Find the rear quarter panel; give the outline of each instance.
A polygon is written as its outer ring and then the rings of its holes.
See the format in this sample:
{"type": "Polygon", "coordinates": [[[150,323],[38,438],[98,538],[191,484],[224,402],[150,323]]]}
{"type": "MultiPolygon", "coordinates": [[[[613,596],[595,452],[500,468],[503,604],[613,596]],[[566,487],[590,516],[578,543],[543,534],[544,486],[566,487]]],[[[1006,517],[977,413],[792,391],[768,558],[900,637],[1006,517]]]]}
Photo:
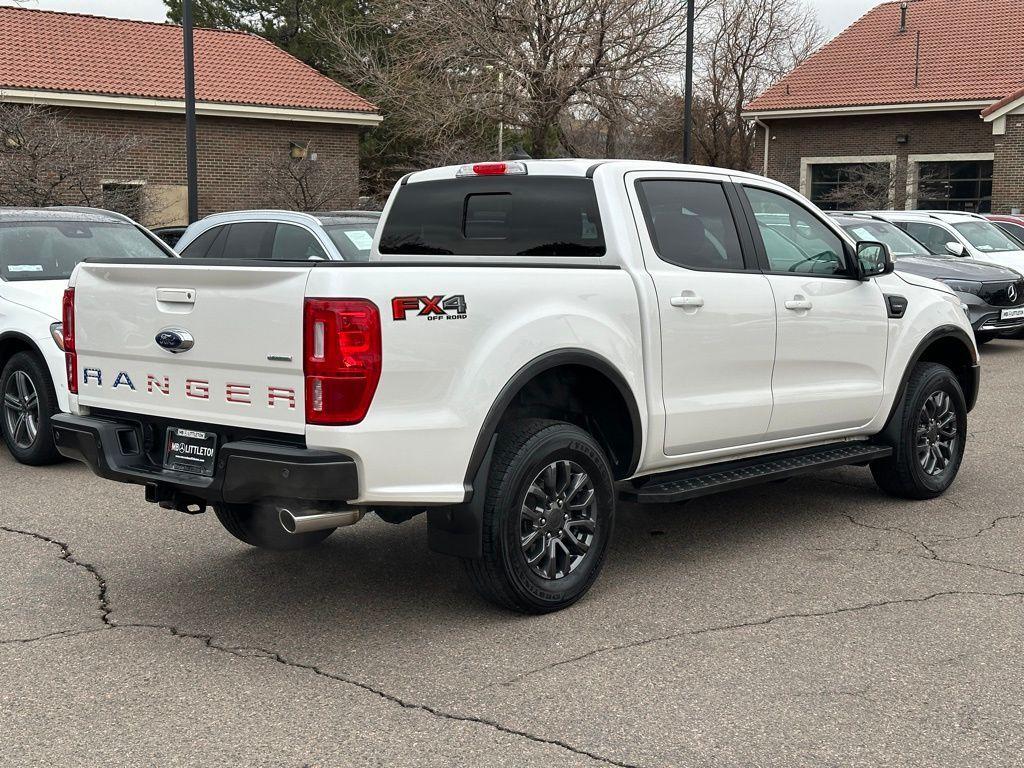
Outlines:
{"type": "Polygon", "coordinates": [[[373,301],[381,310],[383,353],[382,376],[369,413],[361,424],[350,427],[306,427],[308,445],[342,451],[354,457],[360,466],[361,499],[365,503],[446,503],[464,500],[464,480],[470,456],[487,413],[503,388],[523,366],[550,351],[579,348],[603,357],[620,372],[632,390],[642,417],[646,418],[640,321],[635,288],[627,272],[621,269],[419,265],[407,266],[377,264],[357,266],[323,266],[312,270],[305,293],[310,297],[366,298],[373,301]],[[424,315],[410,310],[404,319],[395,319],[391,304],[396,297],[438,297],[464,296],[466,314],[424,315]]]}

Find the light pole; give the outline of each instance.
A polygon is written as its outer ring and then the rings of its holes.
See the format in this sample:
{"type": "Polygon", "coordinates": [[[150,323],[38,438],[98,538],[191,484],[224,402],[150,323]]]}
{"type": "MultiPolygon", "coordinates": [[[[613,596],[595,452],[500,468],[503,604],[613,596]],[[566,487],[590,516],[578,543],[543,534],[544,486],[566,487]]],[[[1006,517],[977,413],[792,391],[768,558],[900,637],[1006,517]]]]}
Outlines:
{"type": "Polygon", "coordinates": [[[693,75],[695,4],[695,0],[687,0],[686,62],[684,102],[683,163],[692,163],[692,133],[693,111],[693,75]]]}
{"type": "Polygon", "coordinates": [[[193,43],[192,0],[183,0],[182,6],[183,10],[182,21],[183,37],[185,106],[186,128],[186,147],[187,193],[188,224],[198,221],[198,178],[196,138],[195,89],[193,43]]]}

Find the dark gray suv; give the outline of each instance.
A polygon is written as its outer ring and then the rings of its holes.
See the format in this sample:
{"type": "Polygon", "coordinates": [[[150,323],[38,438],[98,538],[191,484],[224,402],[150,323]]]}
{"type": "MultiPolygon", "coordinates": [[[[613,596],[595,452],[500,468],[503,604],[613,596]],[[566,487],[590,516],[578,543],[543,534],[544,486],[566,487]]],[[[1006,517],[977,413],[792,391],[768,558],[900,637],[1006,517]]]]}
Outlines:
{"type": "Polygon", "coordinates": [[[1019,336],[1024,329],[1024,276],[1011,268],[984,262],[975,259],[931,254],[927,248],[895,225],[869,214],[832,214],[836,221],[857,240],[879,241],[888,244],[894,258],[897,272],[906,272],[942,282],[955,291],[965,306],[979,344],[983,344],[999,336],[1019,336]]]}

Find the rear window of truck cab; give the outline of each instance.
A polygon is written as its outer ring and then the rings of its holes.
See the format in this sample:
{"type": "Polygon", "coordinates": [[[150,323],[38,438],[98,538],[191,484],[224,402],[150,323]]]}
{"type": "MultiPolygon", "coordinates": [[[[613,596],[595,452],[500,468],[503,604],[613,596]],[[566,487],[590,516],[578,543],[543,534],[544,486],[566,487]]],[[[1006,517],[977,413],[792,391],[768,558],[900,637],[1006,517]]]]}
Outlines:
{"type": "Polygon", "coordinates": [[[597,257],[605,254],[605,242],[593,183],[591,179],[547,176],[499,176],[408,183],[400,187],[383,227],[380,244],[381,254],[406,255],[560,257],[597,257]]]}

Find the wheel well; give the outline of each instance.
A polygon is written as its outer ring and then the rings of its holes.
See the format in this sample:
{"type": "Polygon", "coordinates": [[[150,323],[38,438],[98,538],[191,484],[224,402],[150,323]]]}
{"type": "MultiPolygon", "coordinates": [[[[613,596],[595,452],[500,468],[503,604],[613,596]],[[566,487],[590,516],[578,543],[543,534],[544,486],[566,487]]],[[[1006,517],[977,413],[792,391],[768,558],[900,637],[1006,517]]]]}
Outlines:
{"type": "Polygon", "coordinates": [[[970,405],[974,403],[977,397],[977,382],[975,377],[972,373],[972,369],[976,362],[974,353],[965,342],[954,336],[945,336],[930,343],[918,359],[918,362],[932,362],[941,364],[949,367],[957,378],[964,393],[966,401],[970,405]]]}
{"type": "Polygon", "coordinates": [[[39,354],[38,349],[30,342],[26,339],[19,336],[8,336],[0,339],[0,373],[12,356],[23,351],[39,354]]]}
{"type": "Polygon", "coordinates": [[[586,365],[566,364],[543,371],[524,384],[511,399],[499,423],[498,431],[511,420],[534,417],[547,418],[573,423],[593,435],[605,450],[617,480],[626,477],[634,471],[640,440],[640,426],[635,404],[631,408],[620,388],[605,374],[586,365]]]}

